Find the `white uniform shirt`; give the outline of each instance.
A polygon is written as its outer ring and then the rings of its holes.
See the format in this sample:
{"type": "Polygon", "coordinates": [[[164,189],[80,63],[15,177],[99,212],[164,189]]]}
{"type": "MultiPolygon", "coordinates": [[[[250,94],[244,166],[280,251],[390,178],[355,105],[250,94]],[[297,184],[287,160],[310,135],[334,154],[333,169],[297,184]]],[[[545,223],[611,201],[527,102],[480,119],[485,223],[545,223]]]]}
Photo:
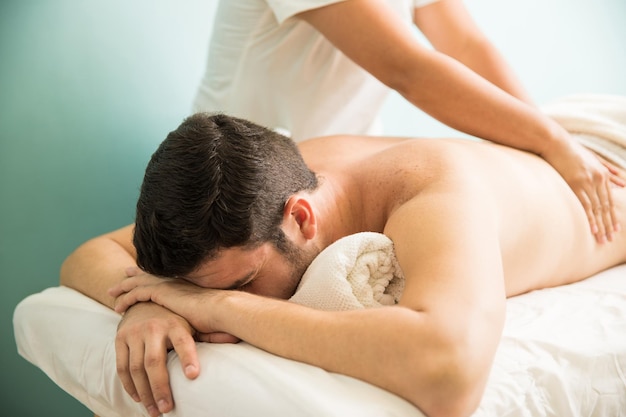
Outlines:
{"type": "MultiPolygon", "coordinates": [[[[287,130],[295,140],[300,141],[311,137],[332,134],[381,134],[377,121],[377,115],[389,91],[387,87],[349,59],[308,23],[293,16],[299,13],[345,0],[222,0],[218,6],[209,51],[207,67],[194,103],[194,111],[223,112],[230,115],[244,118],[270,128],[287,130]]],[[[420,7],[438,0],[385,0],[402,18],[408,26],[412,21],[412,5],[420,7]]]]}

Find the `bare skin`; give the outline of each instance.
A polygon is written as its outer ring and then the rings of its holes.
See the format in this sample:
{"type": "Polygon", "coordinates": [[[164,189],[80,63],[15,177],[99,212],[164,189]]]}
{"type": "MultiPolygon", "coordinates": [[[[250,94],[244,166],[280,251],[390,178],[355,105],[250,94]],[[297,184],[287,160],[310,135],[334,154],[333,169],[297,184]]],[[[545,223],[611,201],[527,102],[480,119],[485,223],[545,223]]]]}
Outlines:
{"type": "Polygon", "coordinates": [[[354,62],[401,95],[408,101],[444,124],[471,135],[540,155],[558,171],[572,189],[587,213],[589,225],[599,242],[617,226],[594,210],[602,204],[611,204],[611,183],[624,186],[624,182],[612,170],[575,142],[565,130],[534,107],[519,81],[500,54],[476,25],[461,0],[443,0],[414,10],[414,22],[436,49],[432,50],[416,42],[411,30],[383,0],[354,0],[339,2],[300,13],[298,17],[306,21],[354,62]]]}
{"type": "MultiPolygon", "coordinates": [[[[501,146],[454,140],[414,140],[349,137],[329,137],[303,142],[300,147],[307,162],[323,179],[316,192],[293,195],[285,206],[283,229],[289,238],[310,257],[340,237],[363,230],[383,232],[392,239],[407,282],[400,304],[396,307],[336,313],[321,312],[257,294],[287,298],[297,286],[287,262],[269,244],[248,252],[237,248],[226,250],[215,260],[204,264],[184,282],[154,278],[125,268],[135,266],[130,226],[89,241],[68,258],[62,269],[62,282],[122,312],[137,301],[152,301],[132,306],[124,316],[116,342],[120,377],[127,391],[142,400],[152,414],[173,407],[165,364],[166,348],[176,348],[189,378],[199,373],[192,336],[205,341],[232,341],[241,339],[273,353],[368,381],[407,399],[430,416],[469,416],[480,400],[502,329],[506,297],[536,289],[574,282],[626,260],[626,233],[622,230],[610,234],[611,243],[600,245],[588,231],[588,219],[573,192],[553,168],[536,156],[501,146]],[[386,357],[385,374],[371,365],[386,357]],[[109,294],[104,289],[116,286],[109,294]]],[[[600,214],[612,223],[626,220],[626,189],[614,188],[613,210],[608,207],[600,214]]]]}

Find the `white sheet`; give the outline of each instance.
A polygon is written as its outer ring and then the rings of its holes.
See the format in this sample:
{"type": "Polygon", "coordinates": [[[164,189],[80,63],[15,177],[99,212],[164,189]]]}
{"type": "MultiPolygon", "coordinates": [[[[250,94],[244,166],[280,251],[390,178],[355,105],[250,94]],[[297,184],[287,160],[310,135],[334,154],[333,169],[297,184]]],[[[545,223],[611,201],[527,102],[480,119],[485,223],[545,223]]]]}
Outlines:
{"type": "MultiPolygon", "coordinates": [[[[474,417],[609,416],[626,416],[626,265],[620,265],[576,284],[533,292],[507,300],[507,321],[484,398],[474,417]]],[[[421,417],[421,413],[399,397],[352,378],[326,372],[318,368],[284,359],[242,343],[237,345],[197,344],[203,371],[197,380],[188,382],[182,373],[175,353],[169,356],[169,366],[177,407],[169,416],[191,417],[284,416],[388,416],[421,417]]],[[[116,377],[113,340],[119,315],[69,288],[55,287],[30,296],[17,305],[14,317],[15,336],[20,354],[40,368],[60,386],[100,416],[126,417],[148,414],[125,394],[116,377]]]]}

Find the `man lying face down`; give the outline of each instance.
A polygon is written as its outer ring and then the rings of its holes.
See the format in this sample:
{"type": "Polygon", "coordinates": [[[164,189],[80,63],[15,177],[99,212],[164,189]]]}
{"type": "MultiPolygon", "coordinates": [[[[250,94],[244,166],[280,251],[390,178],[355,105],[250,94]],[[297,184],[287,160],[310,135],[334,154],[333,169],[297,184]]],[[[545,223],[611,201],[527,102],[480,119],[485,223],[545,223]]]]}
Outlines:
{"type": "MultiPolygon", "coordinates": [[[[480,402],[503,326],[506,298],[535,289],[570,283],[626,261],[626,234],[622,229],[608,235],[610,242],[601,245],[590,232],[586,215],[575,195],[555,170],[538,156],[498,145],[465,140],[439,139],[435,140],[341,136],[317,138],[296,145],[287,138],[246,121],[222,115],[195,114],[165,139],[148,165],[137,208],[137,223],[88,241],[68,257],[62,268],[62,284],[75,288],[124,314],[116,341],[118,372],[125,389],[153,415],[173,409],[165,362],[168,347],[177,350],[187,377],[194,378],[199,371],[193,340],[224,342],[242,340],[272,353],[364,380],[405,398],[429,416],[468,416],[480,402]],[[362,231],[384,232],[394,243],[396,255],[405,277],[405,289],[397,306],[337,312],[316,311],[284,300],[293,294],[304,271],[318,253],[339,238],[362,231]]],[[[614,189],[614,210],[604,213],[622,222],[626,219],[626,189],[614,189]]]]}

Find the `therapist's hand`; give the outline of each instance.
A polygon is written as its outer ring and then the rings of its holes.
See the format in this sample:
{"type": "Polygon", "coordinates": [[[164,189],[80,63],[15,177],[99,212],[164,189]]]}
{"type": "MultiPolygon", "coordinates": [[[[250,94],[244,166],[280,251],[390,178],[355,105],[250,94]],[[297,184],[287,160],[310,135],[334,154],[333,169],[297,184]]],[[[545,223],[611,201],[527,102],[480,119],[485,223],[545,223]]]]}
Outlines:
{"type": "Polygon", "coordinates": [[[170,387],[167,366],[167,350],[174,349],[179,356],[185,375],[194,380],[199,374],[199,365],[194,338],[195,332],[186,320],[163,307],[153,303],[140,303],[127,310],[120,323],[115,341],[117,372],[125,390],[137,402],[141,401],[152,417],[171,411],[174,405],[170,387]]]}
{"type": "Polygon", "coordinates": [[[607,161],[601,159],[578,143],[572,140],[555,144],[542,154],[543,158],[555,168],[569,185],[580,201],[586,213],[590,226],[591,231],[594,235],[598,243],[604,243],[612,240],[613,233],[620,229],[613,202],[611,189],[612,184],[622,187],[626,186],[626,181],[619,176],[619,171],[607,161]]]}

